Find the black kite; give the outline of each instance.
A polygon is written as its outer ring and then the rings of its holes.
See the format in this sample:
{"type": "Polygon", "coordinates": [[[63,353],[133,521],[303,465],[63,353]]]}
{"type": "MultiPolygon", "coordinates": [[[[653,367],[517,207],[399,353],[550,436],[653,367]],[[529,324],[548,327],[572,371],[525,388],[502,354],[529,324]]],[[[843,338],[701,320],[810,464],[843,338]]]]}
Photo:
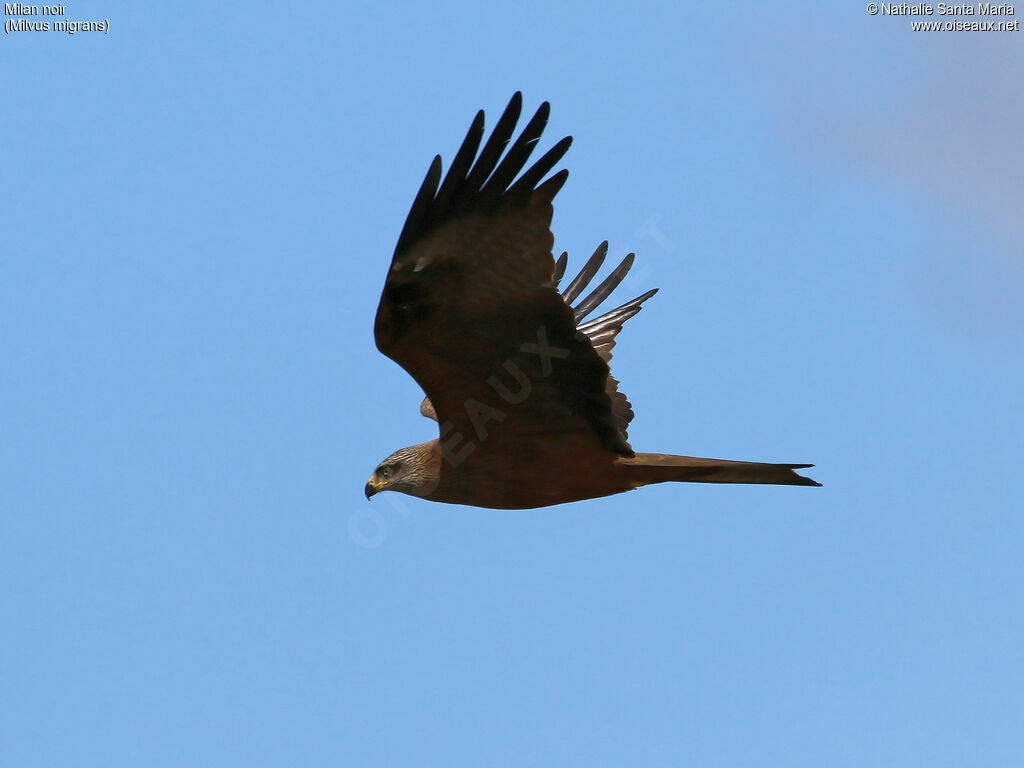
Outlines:
{"type": "Polygon", "coordinates": [[[567,179],[566,169],[542,180],[568,150],[572,137],[563,138],[529,169],[523,170],[547,122],[550,106],[544,102],[509,149],[523,100],[516,92],[481,151],[485,114],[480,110],[442,182],[441,157],[435,157],[413,203],[396,248],[376,316],[375,337],[379,350],[405,368],[427,393],[420,412],[439,422],[440,438],[397,451],[378,465],[366,487],[366,497],[388,489],[436,501],[496,508],[531,508],[603,496],[665,481],[820,485],[792,471],[813,465],[744,462],[633,452],[626,437],[633,410],[608,370],[612,351],[620,328],[656,290],[652,290],[586,323],[584,319],[611,293],[632,266],[632,253],[586,298],[574,304],[600,268],[608,248],[603,243],[576,278],[559,294],[568,254],[553,259],[552,200],[567,179]]]}

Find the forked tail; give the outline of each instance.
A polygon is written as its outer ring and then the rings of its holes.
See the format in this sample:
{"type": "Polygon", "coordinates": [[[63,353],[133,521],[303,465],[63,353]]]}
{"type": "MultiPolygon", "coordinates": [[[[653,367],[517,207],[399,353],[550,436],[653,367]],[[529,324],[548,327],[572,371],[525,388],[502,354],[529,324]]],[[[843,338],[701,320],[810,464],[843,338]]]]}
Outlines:
{"type": "Polygon", "coordinates": [[[816,486],[822,485],[793,471],[814,466],[810,464],[779,464],[735,461],[661,454],[637,453],[633,458],[620,458],[619,463],[627,468],[627,476],[633,483],[634,487],[653,483],[668,482],[735,483],[816,486]]]}

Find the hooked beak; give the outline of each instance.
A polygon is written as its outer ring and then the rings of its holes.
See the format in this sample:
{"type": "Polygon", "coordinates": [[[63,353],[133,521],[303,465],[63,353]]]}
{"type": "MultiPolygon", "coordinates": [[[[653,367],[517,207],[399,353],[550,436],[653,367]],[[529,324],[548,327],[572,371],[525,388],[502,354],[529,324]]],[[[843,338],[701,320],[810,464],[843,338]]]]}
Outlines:
{"type": "Polygon", "coordinates": [[[374,495],[379,492],[381,486],[375,484],[373,476],[367,483],[365,487],[365,495],[368,500],[374,495]]]}

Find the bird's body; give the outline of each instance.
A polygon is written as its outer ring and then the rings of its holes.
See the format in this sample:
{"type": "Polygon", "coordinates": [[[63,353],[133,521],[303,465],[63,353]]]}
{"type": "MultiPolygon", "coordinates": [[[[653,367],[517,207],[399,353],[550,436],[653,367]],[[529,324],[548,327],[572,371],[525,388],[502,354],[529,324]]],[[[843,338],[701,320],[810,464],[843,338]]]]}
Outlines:
{"type": "Polygon", "coordinates": [[[457,466],[444,460],[438,439],[414,447],[427,465],[427,475],[436,479],[435,484],[422,487],[427,493],[424,497],[434,501],[494,508],[521,509],[539,507],[614,494],[630,488],[624,469],[611,454],[598,450],[586,452],[572,450],[553,452],[550,440],[540,439],[522,445],[544,470],[540,471],[524,462],[506,461],[493,468],[489,463],[468,461],[457,466]]]}
{"type": "MultiPolygon", "coordinates": [[[[636,454],[631,458],[613,456],[604,451],[551,451],[551,440],[539,440],[523,447],[537,451],[530,456],[543,460],[542,471],[517,461],[505,461],[495,470],[488,466],[469,463],[462,469],[448,465],[443,458],[439,439],[408,448],[411,459],[419,462],[428,481],[407,492],[433,501],[502,509],[528,509],[612,495],[653,483],[673,481],[805,485],[819,485],[792,472],[793,467],[806,466],[738,462],[661,454],[636,454]]],[[[384,489],[371,489],[370,495],[384,489]]]]}
{"type": "Polygon", "coordinates": [[[523,168],[547,121],[548,105],[544,104],[506,153],[522,104],[517,92],[478,156],[483,133],[483,112],[479,113],[442,183],[439,157],[434,160],[403,228],[378,309],[374,332],[379,349],[404,367],[428,393],[420,412],[439,421],[440,438],[398,451],[380,464],[366,487],[367,497],[381,490],[396,490],[435,501],[495,508],[531,508],[614,494],[652,483],[674,481],[818,485],[792,470],[810,465],[752,463],[633,452],[626,437],[633,410],[607,368],[617,333],[655,291],[650,291],[590,321],[583,321],[621,281],[632,265],[632,253],[583,300],[576,300],[598,272],[608,249],[603,243],[572,282],[559,294],[567,256],[552,258],[551,203],[567,176],[564,170],[541,182],[572,142],[564,138],[524,173],[523,168]]]}

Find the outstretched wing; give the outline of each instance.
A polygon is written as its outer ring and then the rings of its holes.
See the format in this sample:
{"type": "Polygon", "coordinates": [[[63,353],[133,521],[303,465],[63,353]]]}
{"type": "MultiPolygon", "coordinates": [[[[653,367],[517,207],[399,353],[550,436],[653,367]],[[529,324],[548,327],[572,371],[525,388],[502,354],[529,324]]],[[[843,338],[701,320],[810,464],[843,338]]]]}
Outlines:
{"type": "Polygon", "coordinates": [[[375,335],[378,348],[405,368],[423,388],[441,425],[442,443],[455,451],[472,443],[475,461],[482,455],[528,446],[551,455],[583,445],[628,456],[633,454],[621,436],[606,389],[608,365],[583,332],[577,329],[574,313],[551,283],[554,267],[550,226],[553,198],[568,177],[565,169],[540,183],[568,149],[572,138],[564,138],[524,173],[523,169],[546,124],[550,106],[544,102],[505,154],[521,110],[522,97],[516,93],[478,155],[483,135],[483,112],[479,112],[442,182],[440,157],[435,158],[417,195],[399,239],[376,316],[375,335]]]}
{"type": "MultiPolygon", "coordinates": [[[[572,307],[578,331],[584,333],[601,358],[610,366],[612,354],[617,335],[627,320],[640,311],[643,303],[657,292],[656,287],[586,323],[580,322],[596,309],[620,284],[632,266],[635,254],[630,253],[623,260],[588,296],[572,307]]],[[[579,273],[561,294],[566,304],[570,306],[589,285],[600,269],[607,255],[608,242],[604,241],[598,247],[579,273]]],[[[631,405],[624,394],[618,388],[619,383],[610,373],[606,380],[605,392],[609,397],[617,428],[623,441],[628,444],[628,426],[634,415],[631,405]]],[[[566,251],[556,260],[550,284],[557,289],[565,272],[568,256],[566,251]]],[[[424,398],[420,407],[421,414],[436,421],[437,417],[429,398],[424,398]]]]}
{"type": "MultiPolygon", "coordinates": [[[[632,266],[635,254],[630,253],[623,260],[588,296],[573,307],[578,330],[585,334],[604,362],[610,366],[616,336],[626,321],[640,311],[643,303],[657,292],[655,288],[587,322],[581,322],[603,302],[623,280],[632,266]]],[[[607,255],[608,241],[603,241],[589,260],[562,293],[563,300],[569,305],[585,290],[596,275],[607,255]]],[[[618,381],[609,374],[605,389],[609,397],[617,428],[623,441],[628,444],[627,428],[634,415],[631,405],[624,394],[618,390],[618,381]]],[[[564,273],[567,261],[567,253],[563,253],[556,262],[553,283],[557,288],[564,273]]]]}

